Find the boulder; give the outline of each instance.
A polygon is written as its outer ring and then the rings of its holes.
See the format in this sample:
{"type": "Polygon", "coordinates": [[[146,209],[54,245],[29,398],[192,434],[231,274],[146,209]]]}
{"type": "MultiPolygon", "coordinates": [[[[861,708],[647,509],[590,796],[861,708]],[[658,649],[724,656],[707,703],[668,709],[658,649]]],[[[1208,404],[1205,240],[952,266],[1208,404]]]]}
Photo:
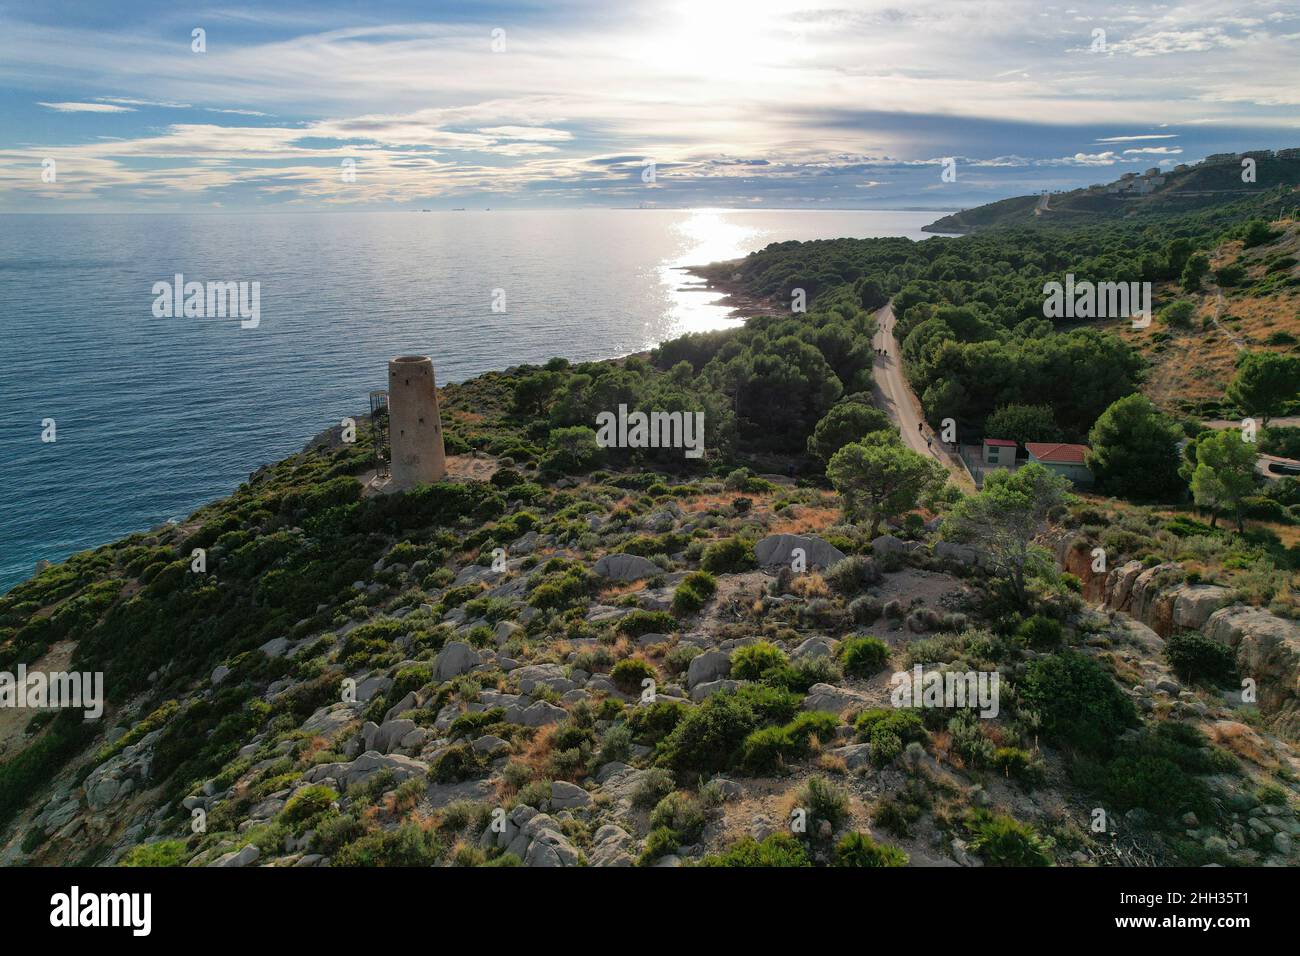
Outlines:
{"type": "Polygon", "coordinates": [[[845,554],[823,539],[815,535],[778,534],[766,537],[755,544],[755,553],[759,567],[793,566],[795,548],[803,550],[806,569],[825,569],[844,559],[845,554]]]}
{"type": "Polygon", "coordinates": [[[870,744],[860,743],[835,748],[830,751],[831,755],[838,757],[843,760],[847,769],[851,771],[869,765],[871,754],[870,744]]]}
{"type": "Polygon", "coordinates": [[[473,749],[477,752],[486,754],[490,756],[509,750],[510,744],[505,740],[496,736],[488,734],[480,737],[473,741],[472,745],[473,749]]]}
{"type": "Polygon", "coordinates": [[[543,664],[520,667],[512,673],[518,679],[520,689],[524,695],[532,695],[538,686],[543,686],[562,694],[575,688],[578,684],[566,676],[564,666],[557,664],[543,664]]]}
{"type": "Polygon", "coordinates": [[[525,708],[515,705],[507,708],[504,719],[508,722],[530,727],[537,727],[559,722],[567,717],[567,712],[564,708],[556,706],[544,701],[538,701],[525,708]]]}
{"type": "Polygon", "coordinates": [[[383,676],[370,676],[358,682],[356,689],[356,698],[359,703],[368,702],[378,695],[387,693],[393,683],[393,679],[383,676]]]}
{"type": "Polygon", "coordinates": [[[1226,603],[1231,595],[1231,590],[1222,586],[1203,584],[1183,584],[1172,588],[1169,592],[1173,599],[1173,611],[1172,618],[1175,629],[1201,629],[1212,614],[1226,603]]]}
{"type": "Polygon", "coordinates": [[[365,751],[376,751],[385,754],[402,745],[402,740],[417,729],[415,722],[409,719],[387,720],[382,726],[367,721],[362,730],[365,751]]]}
{"type": "Polygon", "coordinates": [[[730,655],[726,652],[715,649],[706,651],[698,655],[691,660],[688,667],[687,682],[688,687],[693,688],[698,684],[718,680],[727,676],[730,671],[730,655]]]}
{"type": "Polygon", "coordinates": [[[268,657],[273,658],[283,657],[287,652],[290,646],[290,641],[284,637],[278,637],[268,641],[260,646],[259,650],[268,657]]]}
{"type": "Polygon", "coordinates": [[[1279,718],[1278,728],[1293,733],[1300,731],[1300,627],[1263,609],[1239,605],[1216,610],[1207,620],[1203,633],[1235,650],[1240,674],[1256,679],[1258,687],[1258,706],[1264,715],[1279,718]]]}
{"type": "Polygon", "coordinates": [[[353,761],[321,764],[310,769],[303,777],[309,783],[321,782],[327,778],[334,778],[345,790],[364,781],[382,770],[391,770],[396,784],[412,777],[428,775],[428,765],[412,758],[399,755],[385,755],[375,751],[367,751],[353,761]]]}
{"type": "Polygon", "coordinates": [[[932,552],[935,558],[956,565],[969,568],[978,567],[987,563],[988,559],[986,553],[972,546],[963,544],[945,541],[939,541],[934,544],[932,552]]]}
{"type": "Polygon", "coordinates": [[[920,545],[916,542],[905,541],[891,535],[883,535],[874,539],[871,544],[873,554],[878,557],[890,554],[906,554],[916,550],[920,545]]]}
{"type": "Polygon", "coordinates": [[[435,668],[435,676],[438,681],[446,681],[469,671],[481,662],[479,654],[467,644],[459,641],[451,641],[444,646],[437,657],[435,668]]]}
{"type": "Polygon", "coordinates": [[[523,635],[524,629],[518,625],[509,621],[500,621],[494,630],[494,638],[496,646],[499,648],[505,645],[510,639],[516,635],[523,635]]]}
{"type": "Polygon", "coordinates": [[[593,848],[589,864],[598,867],[632,867],[635,861],[630,851],[635,847],[636,841],[627,831],[613,824],[605,824],[598,829],[593,838],[593,848]]]}
{"type": "Polygon", "coordinates": [[[317,710],[303,723],[301,730],[312,736],[320,736],[330,740],[337,736],[343,729],[356,718],[348,704],[336,703],[317,710]]]}
{"type": "Polygon", "coordinates": [[[791,655],[792,659],[797,660],[810,659],[822,657],[833,657],[838,643],[834,639],[824,636],[817,635],[809,638],[802,642],[791,655]]]}
{"type": "Polygon", "coordinates": [[[393,720],[401,714],[407,711],[416,709],[419,705],[419,699],[415,691],[410,691],[400,700],[386,711],[385,716],[385,721],[393,720]]]}
{"type": "Polygon", "coordinates": [[[619,581],[632,581],[652,577],[662,573],[660,568],[650,560],[640,556],[622,553],[605,555],[597,561],[594,567],[595,573],[603,577],[619,581]]]}
{"type": "Polygon", "coordinates": [[[574,809],[589,806],[592,801],[591,795],[584,789],[571,783],[560,781],[553,781],[551,787],[551,797],[550,804],[552,809],[574,809]]]}
{"type": "Polygon", "coordinates": [[[1108,575],[1105,590],[1104,606],[1108,609],[1118,611],[1127,611],[1134,583],[1145,568],[1141,561],[1131,560],[1108,575]]]}
{"type": "Polygon", "coordinates": [[[249,865],[257,860],[260,855],[260,849],[254,844],[250,843],[239,850],[227,853],[206,864],[211,867],[241,867],[249,865]]]}
{"type": "Polygon", "coordinates": [[[736,690],[740,685],[739,681],[727,679],[722,679],[714,681],[707,681],[696,685],[691,691],[691,699],[697,702],[702,701],[716,693],[736,690]]]}
{"type": "Polygon", "coordinates": [[[801,706],[806,710],[840,713],[852,706],[859,706],[866,702],[864,697],[850,690],[819,682],[811,687],[801,706]]]}
{"type": "Polygon", "coordinates": [[[520,827],[520,835],[512,844],[512,848],[524,839],[530,842],[522,857],[527,866],[553,867],[558,866],[576,866],[580,861],[580,856],[561,830],[557,822],[547,814],[537,813],[528,818],[520,827]]]}
{"type": "Polygon", "coordinates": [[[644,529],[658,533],[665,533],[673,529],[676,517],[671,511],[661,510],[648,516],[640,523],[644,529]]]}

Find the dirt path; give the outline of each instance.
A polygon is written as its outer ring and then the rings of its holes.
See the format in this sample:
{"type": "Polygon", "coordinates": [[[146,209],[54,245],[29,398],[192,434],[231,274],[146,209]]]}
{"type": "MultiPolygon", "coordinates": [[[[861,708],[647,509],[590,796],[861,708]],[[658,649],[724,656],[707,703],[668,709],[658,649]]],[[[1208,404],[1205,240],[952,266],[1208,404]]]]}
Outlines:
{"type": "Polygon", "coordinates": [[[1220,319],[1224,306],[1224,297],[1221,289],[1217,286],[1211,284],[1210,287],[1216,294],[1214,309],[1211,319],[1216,328],[1239,350],[1244,350],[1247,346],[1244,340],[1221,323],[1220,319]]]}
{"type": "Polygon", "coordinates": [[[876,356],[873,371],[876,397],[880,406],[899,429],[904,444],[911,449],[940,463],[948,470],[957,484],[965,490],[973,491],[974,487],[968,472],[958,458],[946,448],[924,419],[920,404],[902,372],[899,345],[894,335],[895,318],[891,302],[875,314],[878,330],[874,339],[874,348],[883,349],[885,354],[876,356]]]}

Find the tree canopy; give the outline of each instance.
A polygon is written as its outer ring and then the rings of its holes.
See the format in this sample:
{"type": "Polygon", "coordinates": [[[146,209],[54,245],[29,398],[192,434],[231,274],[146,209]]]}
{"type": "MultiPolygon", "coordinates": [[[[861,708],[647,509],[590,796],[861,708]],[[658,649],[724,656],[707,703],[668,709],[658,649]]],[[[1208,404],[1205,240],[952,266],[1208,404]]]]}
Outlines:
{"type": "Polygon", "coordinates": [[[845,445],[832,455],[826,473],[844,501],[846,512],[851,519],[863,518],[868,522],[870,538],[878,535],[882,521],[916,508],[922,496],[942,486],[947,478],[945,469],[936,462],[902,445],[895,432],[873,432],[860,441],[845,445]]]}
{"type": "Polygon", "coordinates": [[[1090,452],[1086,460],[1100,490],[1112,495],[1139,500],[1173,500],[1185,494],[1184,482],[1179,473],[1179,442],[1183,436],[1181,428],[1171,419],[1159,411],[1145,396],[1135,393],[1113,402],[1098,419],[1089,433],[1090,452]]]}

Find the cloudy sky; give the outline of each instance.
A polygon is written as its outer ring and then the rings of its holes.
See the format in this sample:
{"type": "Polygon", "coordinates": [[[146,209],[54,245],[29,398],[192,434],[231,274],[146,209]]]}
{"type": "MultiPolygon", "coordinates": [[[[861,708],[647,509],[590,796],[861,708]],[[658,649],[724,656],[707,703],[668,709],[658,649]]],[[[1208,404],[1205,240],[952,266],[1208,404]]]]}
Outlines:
{"type": "Polygon", "coordinates": [[[348,2],[281,0],[230,6],[139,0],[0,2],[0,211],[130,211],[528,206],[948,207],[1114,179],[1124,171],[1197,160],[1216,151],[1300,145],[1300,3],[1228,0],[1140,4],[933,0],[686,0],[682,2],[348,2]],[[956,158],[957,182],[940,181],[944,158],[956,158]]]}

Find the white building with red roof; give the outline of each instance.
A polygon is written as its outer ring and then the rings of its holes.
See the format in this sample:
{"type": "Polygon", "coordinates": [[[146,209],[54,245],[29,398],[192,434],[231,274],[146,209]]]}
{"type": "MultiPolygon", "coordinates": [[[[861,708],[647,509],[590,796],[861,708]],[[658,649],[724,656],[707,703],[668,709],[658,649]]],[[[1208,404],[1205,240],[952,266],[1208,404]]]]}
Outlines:
{"type": "Polygon", "coordinates": [[[1028,442],[1024,445],[1031,463],[1038,463],[1051,470],[1068,478],[1077,485],[1090,485],[1093,481],[1092,474],[1085,464],[1086,456],[1090,450],[1087,446],[1079,444],[1048,442],[1028,442]]]}
{"type": "Polygon", "coordinates": [[[983,438],[982,443],[982,461],[985,465],[1007,467],[1014,467],[1017,450],[1017,444],[1014,440],[991,438],[983,438]]]}

